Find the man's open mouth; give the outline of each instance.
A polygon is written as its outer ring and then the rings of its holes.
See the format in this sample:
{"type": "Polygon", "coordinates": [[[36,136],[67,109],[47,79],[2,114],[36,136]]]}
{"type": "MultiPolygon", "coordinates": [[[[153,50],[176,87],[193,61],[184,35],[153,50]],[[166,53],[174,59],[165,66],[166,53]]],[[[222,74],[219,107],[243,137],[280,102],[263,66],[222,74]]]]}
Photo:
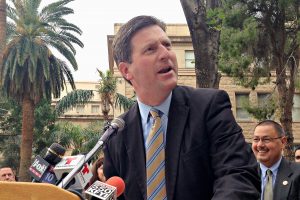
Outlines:
{"type": "Polygon", "coordinates": [[[172,67],[168,67],[166,68],[162,69],[157,73],[166,73],[172,70],[172,67]]]}

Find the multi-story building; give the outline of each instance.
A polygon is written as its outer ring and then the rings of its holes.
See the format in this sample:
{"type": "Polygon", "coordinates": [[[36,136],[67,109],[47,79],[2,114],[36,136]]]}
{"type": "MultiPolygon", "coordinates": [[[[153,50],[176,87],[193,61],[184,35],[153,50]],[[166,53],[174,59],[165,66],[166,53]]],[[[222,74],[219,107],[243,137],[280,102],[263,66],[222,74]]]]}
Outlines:
{"type": "MultiPolygon", "coordinates": [[[[236,84],[233,79],[223,74],[222,75],[219,88],[228,92],[232,105],[232,110],[235,117],[240,126],[242,127],[246,140],[250,142],[251,135],[254,127],[257,122],[251,115],[246,112],[242,106],[242,99],[249,99],[252,104],[260,104],[268,95],[274,91],[275,85],[272,83],[265,85],[258,86],[254,91],[249,88],[245,88],[236,84]]],[[[167,32],[173,44],[173,49],[177,55],[178,65],[178,83],[181,85],[186,85],[194,87],[196,86],[194,62],[194,56],[192,44],[188,28],[186,24],[167,24],[167,32]]],[[[98,94],[96,94],[93,100],[88,104],[84,106],[78,106],[72,110],[69,111],[61,118],[65,120],[70,120],[79,123],[85,123],[89,121],[98,120],[102,119],[103,117],[101,113],[101,100],[98,94]]],[[[110,69],[118,79],[117,92],[122,94],[128,97],[132,97],[134,94],[133,88],[122,77],[117,68],[112,56],[112,49],[111,47],[114,36],[110,34],[107,38],[108,42],[109,62],[109,67],[110,69]]],[[[300,94],[296,93],[294,99],[293,119],[294,121],[293,125],[294,141],[296,144],[300,144],[300,94]]],[[[97,83],[88,82],[76,83],[78,89],[97,89],[97,83]]],[[[110,114],[111,118],[118,116],[124,111],[112,108],[110,114]]],[[[120,27],[121,24],[114,24],[115,34],[120,27]]]]}

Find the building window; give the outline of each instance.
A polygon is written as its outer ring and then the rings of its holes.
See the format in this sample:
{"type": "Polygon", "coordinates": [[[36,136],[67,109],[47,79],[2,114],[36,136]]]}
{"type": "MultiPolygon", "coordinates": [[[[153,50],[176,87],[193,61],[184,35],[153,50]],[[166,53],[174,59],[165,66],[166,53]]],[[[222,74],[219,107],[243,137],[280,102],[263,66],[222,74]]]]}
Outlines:
{"type": "MultiPolygon", "coordinates": [[[[267,110],[271,111],[270,109],[273,103],[272,104],[273,99],[271,93],[257,93],[258,106],[261,108],[267,108],[267,110]]],[[[271,113],[266,116],[269,119],[273,119],[274,121],[274,113],[271,115],[270,116],[271,113]]]]}
{"type": "Polygon", "coordinates": [[[185,67],[188,68],[195,68],[195,60],[194,51],[190,50],[186,50],[185,53],[185,67]]]}
{"type": "Polygon", "coordinates": [[[236,104],[236,116],[237,120],[248,120],[250,119],[250,115],[249,114],[245,109],[243,106],[245,101],[246,102],[249,101],[249,93],[237,93],[235,94],[236,104]]]}
{"type": "Polygon", "coordinates": [[[270,93],[258,93],[257,95],[258,101],[258,105],[261,106],[265,105],[268,101],[270,97],[270,93]]]}
{"type": "Polygon", "coordinates": [[[91,108],[91,113],[95,113],[99,114],[100,107],[98,106],[100,105],[92,105],[91,108]]]}
{"type": "Polygon", "coordinates": [[[298,121],[299,123],[300,119],[300,94],[294,94],[293,102],[293,106],[292,115],[293,121],[298,121]]]}
{"type": "Polygon", "coordinates": [[[84,113],[84,107],[86,106],[82,105],[77,105],[76,108],[76,112],[79,113],[84,113]]]}

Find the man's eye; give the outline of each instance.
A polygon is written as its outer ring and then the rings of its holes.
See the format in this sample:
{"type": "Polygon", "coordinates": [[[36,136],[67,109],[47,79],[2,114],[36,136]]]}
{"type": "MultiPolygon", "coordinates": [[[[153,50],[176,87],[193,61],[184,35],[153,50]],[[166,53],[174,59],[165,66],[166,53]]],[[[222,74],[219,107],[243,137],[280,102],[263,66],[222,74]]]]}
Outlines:
{"type": "Polygon", "coordinates": [[[164,44],[164,45],[166,48],[171,49],[172,45],[171,43],[167,42],[165,43],[164,44]]]}
{"type": "Polygon", "coordinates": [[[149,54],[147,53],[151,53],[155,51],[155,48],[151,47],[148,48],[144,50],[146,51],[143,53],[149,54]]]}
{"type": "Polygon", "coordinates": [[[265,138],[262,140],[266,143],[270,142],[272,140],[269,138],[265,138]]]}

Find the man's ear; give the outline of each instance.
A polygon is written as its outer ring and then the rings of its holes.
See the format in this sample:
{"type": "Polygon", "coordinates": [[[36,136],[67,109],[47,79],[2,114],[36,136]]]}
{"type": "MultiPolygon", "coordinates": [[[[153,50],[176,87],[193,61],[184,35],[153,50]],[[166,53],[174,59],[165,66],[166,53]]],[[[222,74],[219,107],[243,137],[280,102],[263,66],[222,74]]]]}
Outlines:
{"type": "Polygon", "coordinates": [[[130,78],[129,68],[129,64],[125,62],[120,62],[119,65],[119,70],[124,78],[127,80],[130,80],[131,76],[130,78]]]}
{"type": "Polygon", "coordinates": [[[287,144],[287,137],[285,136],[281,138],[281,141],[284,146],[287,144]]]}

